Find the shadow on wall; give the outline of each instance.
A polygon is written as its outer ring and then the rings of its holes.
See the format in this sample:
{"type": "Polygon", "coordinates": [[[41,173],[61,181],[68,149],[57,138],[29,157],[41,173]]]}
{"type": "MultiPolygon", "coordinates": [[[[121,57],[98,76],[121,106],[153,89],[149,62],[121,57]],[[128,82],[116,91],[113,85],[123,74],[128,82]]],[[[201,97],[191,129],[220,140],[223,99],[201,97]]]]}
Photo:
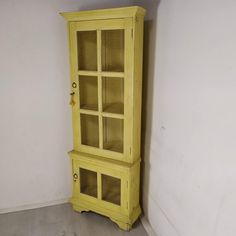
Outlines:
{"type": "Polygon", "coordinates": [[[137,4],[144,7],[147,11],[144,26],[144,38],[143,71],[143,79],[142,112],[142,126],[141,149],[142,162],[141,169],[141,201],[143,210],[145,215],[148,216],[148,205],[149,187],[150,163],[150,157],[151,137],[153,121],[153,110],[154,84],[155,74],[154,76],[156,57],[156,50],[157,28],[157,10],[161,0],[155,0],[151,1],[148,1],[147,5],[137,4]]]}

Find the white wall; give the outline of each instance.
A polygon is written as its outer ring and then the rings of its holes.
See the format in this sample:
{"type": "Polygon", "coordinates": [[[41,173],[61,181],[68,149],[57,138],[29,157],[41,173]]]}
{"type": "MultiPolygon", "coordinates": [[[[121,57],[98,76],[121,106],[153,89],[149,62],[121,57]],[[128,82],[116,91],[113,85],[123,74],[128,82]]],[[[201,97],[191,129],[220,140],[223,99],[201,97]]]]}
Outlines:
{"type": "Polygon", "coordinates": [[[69,105],[69,78],[67,32],[65,20],[58,13],[62,11],[75,11],[83,9],[93,9],[128,5],[130,1],[122,0],[111,1],[107,0],[98,1],[94,0],[73,1],[63,0],[40,1],[34,0],[0,0],[0,7],[0,123],[0,211],[9,208],[15,208],[33,204],[44,203],[68,198],[71,194],[71,170],[69,158],[66,152],[72,149],[71,111],[69,105]]]}
{"type": "Polygon", "coordinates": [[[199,1],[187,0],[162,0],[159,5],[158,10],[155,10],[155,1],[143,2],[149,10],[146,32],[144,87],[144,112],[143,116],[144,150],[144,164],[143,205],[145,214],[158,236],[236,236],[236,231],[236,157],[236,68],[236,1],[204,0],[199,1]]]}

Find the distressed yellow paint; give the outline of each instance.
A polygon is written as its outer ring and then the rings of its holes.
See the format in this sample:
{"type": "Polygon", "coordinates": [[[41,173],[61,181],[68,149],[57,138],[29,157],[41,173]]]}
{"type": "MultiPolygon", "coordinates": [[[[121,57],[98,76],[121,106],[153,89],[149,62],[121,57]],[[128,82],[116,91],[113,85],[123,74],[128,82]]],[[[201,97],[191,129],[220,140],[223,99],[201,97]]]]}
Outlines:
{"type": "Polygon", "coordinates": [[[137,219],[141,212],[139,201],[140,175],[140,147],[141,113],[142,77],[143,22],[145,11],[142,7],[130,7],[87,11],[64,13],[60,13],[67,21],[68,26],[70,61],[71,89],[73,100],[72,108],[73,136],[73,150],[69,152],[72,163],[73,181],[73,194],[71,201],[75,210],[80,212],[85,211],[93,211],[108,217],[124,230],[130,230],[133,224],[137,219]],[[109,103],[109,99],[117,102],[109,103]],[[77,38],[82,41],[78,43],[77,38]]]}

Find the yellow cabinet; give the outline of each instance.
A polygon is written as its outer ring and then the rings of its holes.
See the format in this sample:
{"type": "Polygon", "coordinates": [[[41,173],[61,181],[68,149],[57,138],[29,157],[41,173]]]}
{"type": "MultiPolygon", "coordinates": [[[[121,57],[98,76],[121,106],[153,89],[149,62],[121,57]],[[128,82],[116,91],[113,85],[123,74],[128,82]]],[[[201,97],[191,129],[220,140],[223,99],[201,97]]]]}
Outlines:
{"type": "Polygon", "coordinates": [[[75,210],[80,211],[94,211],[109,217],[125,230],[129,230],[140,214],[139,197],[140,151],[141,112],[142,66],[143,22],[145,10],[139,7],[119,8],[88,11],[61,13],[68,22],[68,27],[70,58],[71,84],[71,100],[73,123],[73,139],[74,149],[70,152],[73,168],[73,194],[71,201],[75,210]]]}

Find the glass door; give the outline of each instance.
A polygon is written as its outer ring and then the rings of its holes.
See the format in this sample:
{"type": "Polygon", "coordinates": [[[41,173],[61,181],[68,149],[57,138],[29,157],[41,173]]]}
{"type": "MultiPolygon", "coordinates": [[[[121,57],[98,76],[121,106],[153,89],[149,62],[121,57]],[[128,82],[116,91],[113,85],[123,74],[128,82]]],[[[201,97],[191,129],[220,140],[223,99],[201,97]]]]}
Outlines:
{"type": "Polygon", "coordinates": [[[126,141],[126,137],[125,132],[127,123],[126,121],[129,109],[127,109],[125,103],[128,93],[126,88],[129,83],[130,78],[127,69],[127,63],[128,59],[126,56],[129,48],[127,44],[131,38],[131,24],[129,25],[125,19],[117,19],[110,21],[103,20],[84,22],[77,22],[71,23],[70,35],[71,39],[72,65],[72,80],[78,83],[77,96],[78,101],[76,106],[77,112],[75,116],[79,123],[78,128],[78,149],[85,152],[110,157],[117,159],[122,159],[127,151],[125,147],[126,141]]]}

